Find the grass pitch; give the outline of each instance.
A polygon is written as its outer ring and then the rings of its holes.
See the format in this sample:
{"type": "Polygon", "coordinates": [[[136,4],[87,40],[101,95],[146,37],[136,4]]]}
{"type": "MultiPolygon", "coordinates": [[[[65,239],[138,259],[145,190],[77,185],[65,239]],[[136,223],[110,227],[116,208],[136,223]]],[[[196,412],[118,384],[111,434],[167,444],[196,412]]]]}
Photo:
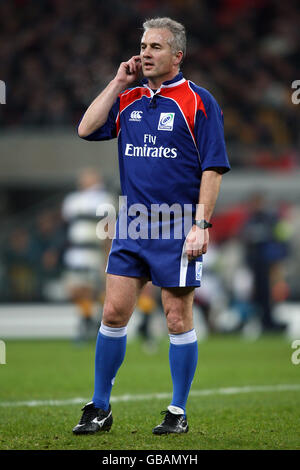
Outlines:
{"type": "Polygon", "coordinates": [[[154,436],[150,430],[162,420],[159,412],[167,408],[170,398],[162,394],[171,393],[172,388],[168,360],[168,340],[161,342],[156,353],[151,355],[145,353],[139,340],[128,343],[125,360],[117,376],[112,395],[114,400],[112,404],[114,423],[110,432],[87,436],[73,436],[72,429],[81,416],[81,407],[85,402],[74,404],[69,400],[80,397],[84,400],[90,400],[93,392],[95,342],[79,347],[69,341],[6,341],[6,365],[0,365],[0,449],[37,450],[73,450],[78,449],[97,450],[168,450],[231,449],[300,449],[300,388],[279,391],[272,388],[279,384],[300,385],[300,367],[291,363],[292,350],[290,342],[281,336],[265,336],[252,343],[237,336],[214,336],[199,343],[199,362],[188,403],[187,410],[190,431],[183,435],[154,436]],[[255,386],[268,386],[267,391],[255,391],[255,386]],[[229,394],[219,389],[238,387],[229,394]],[[242,392],[241,387],[249,387],[247,394],[242,392]],[[200,393],[208,389],[207,394],[200,393]],[[123,402],[117,399],[123,396],[123,402]]]}

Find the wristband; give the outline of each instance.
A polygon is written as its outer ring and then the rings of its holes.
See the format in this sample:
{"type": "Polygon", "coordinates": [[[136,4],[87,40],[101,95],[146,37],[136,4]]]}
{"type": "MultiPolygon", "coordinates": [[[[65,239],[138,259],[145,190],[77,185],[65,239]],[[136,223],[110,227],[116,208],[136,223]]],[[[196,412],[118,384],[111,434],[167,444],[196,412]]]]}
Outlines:
{"type": "Polygon", "coordinates": [[[194,223],[192,223],[202,229],[212,228],[212,224],[208,222],[204,219],[200,220],[194,220],[194,223]]]}

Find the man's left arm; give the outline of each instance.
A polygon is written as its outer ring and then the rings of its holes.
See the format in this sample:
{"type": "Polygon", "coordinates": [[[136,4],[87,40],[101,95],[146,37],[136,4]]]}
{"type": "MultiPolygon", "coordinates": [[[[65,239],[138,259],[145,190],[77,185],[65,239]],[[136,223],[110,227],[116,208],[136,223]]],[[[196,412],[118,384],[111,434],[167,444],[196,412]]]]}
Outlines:
{"type": "MultiPolygon", "coordinates": [[[[194,220],[200,222],[204,220],[209,223],[213,213],[219,192],[222,179],[222,170],[216,169],[203,171],[199,195],[199,200],[194,220]]],[[[207,252],[209,240],[209,228],[201,228],[194,223],[186,239],[186,252],[189,261],[207,252]]]]}
{"type": "Polygon", "coordinates": [[[189,261],[207,252],[209,237],[208,225],[214,209],[219,192],[223,174],[230,170],[230,165],[227,156],[224,135],[224,125],[223,112],[214,98],[209,92],[194,85],[191,85],[199,96],[201,105],[197,111],[195,127],[195,132],[199,153],[202,173],[201,180],[198,204],[195,219],[199,224],[194,223],[186,239],[186,244],[185,251],[188,256],[189,261]]]}

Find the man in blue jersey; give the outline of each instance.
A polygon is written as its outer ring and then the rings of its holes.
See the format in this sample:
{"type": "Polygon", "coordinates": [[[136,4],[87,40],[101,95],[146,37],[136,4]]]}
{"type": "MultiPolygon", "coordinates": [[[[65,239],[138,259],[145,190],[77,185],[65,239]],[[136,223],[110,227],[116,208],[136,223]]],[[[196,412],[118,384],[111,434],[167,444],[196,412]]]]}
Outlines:
{"type": "Polygon", "coordinates": [[[193,324],[193,304],[194,288],[200,285],[202,266],[202,255],[207,251],[211,218],[219,191],[222,175],[230,169],[225,148],[222,111],[212,95],[206,90],[185,79],[180,71],[180,65],[185,55],[186,41],[184,26],[168,18],[156,18],[145,22],[140,54],[121,64],[115,77],[88,108],[78,127],[79,136],[88,140],[104,140],[118,137],[119,163],[122,192],[128,205],[120,211],[113,242],[107,265],[106,294],[102,320],[96,346],[94,395],[91,402],[85,405],[79,424],[72,430],[76,435],[109,430],[112,424],[110,397],[113,381],[125,355],[127,326],[142,288],[148,280],[160,287],[170,340],[169,358],[173,389],[173,396],[162,423],[153,429],[153,434],[184,433],[188,431],[186,408],[187,399],[196,368],[198,356],[197,339],[193,324]],[[124,237],[124,227],[132,228],[137,207],[144,220],[143,236],[135,237],[129,229],[124,237]],[[191,208],[192,220],[186,235],[176,236],[176,229],[185,225],[185,207],[191,208]],[[169,237],[157,235],[165,224],[164,214],[169,210],[173,215],[169,222],[169,237]],[[142,72],[144,79],[142,85],[129,89],[142,72]],[[162,208],[162,217],[155,217],[162,208]]]}

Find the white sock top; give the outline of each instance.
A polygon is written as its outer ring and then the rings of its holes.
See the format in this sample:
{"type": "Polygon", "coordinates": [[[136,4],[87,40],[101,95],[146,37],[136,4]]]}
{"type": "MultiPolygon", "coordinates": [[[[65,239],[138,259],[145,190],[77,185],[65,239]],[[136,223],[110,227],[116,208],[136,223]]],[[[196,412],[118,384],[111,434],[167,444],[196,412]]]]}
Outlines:
{"type": "Polygon", "coordinates": [[[169,334],[170,339],[170,343],[178,345],[188,344],[197,341],[197,336],[195,330],[196,329],[193,329],[189,331],[181,334],[169,334]]]}
{"type": "Polygon", "coordinates": [[[127,326],[123,327],[115,328],[109,327],[105,325],[101,322],[100,329],[99,328],[100,333],[106,336],[113,337],[122,337],[126,335],[127,333],[127,326]]]}

